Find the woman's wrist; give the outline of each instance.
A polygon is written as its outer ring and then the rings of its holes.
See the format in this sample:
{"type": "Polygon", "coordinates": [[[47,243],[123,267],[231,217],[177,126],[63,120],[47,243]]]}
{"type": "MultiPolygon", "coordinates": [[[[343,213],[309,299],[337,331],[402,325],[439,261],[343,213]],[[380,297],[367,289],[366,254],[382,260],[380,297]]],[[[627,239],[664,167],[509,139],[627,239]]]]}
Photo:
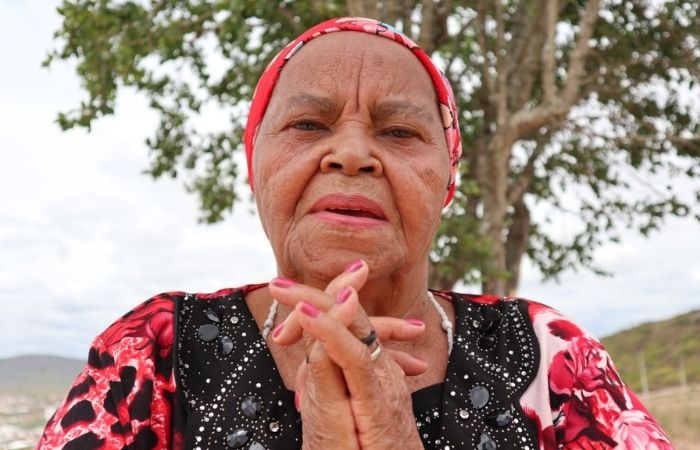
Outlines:
{"type": "MultiPolygon", "coordinates": [[[[396,414],[385,414],[381,420],[386,420],[386,423],[375,423],[375,426],[370,435],[359,436],[360,445],[363,450],[384,450],[398,448],[402,450],[424,450],[424,446],[419,434],[415,418],[412,413],[400,413],[398,418],[396,414]]],[[[412,411],[412,405],[408,404],[408,411],[412,411]]]]}

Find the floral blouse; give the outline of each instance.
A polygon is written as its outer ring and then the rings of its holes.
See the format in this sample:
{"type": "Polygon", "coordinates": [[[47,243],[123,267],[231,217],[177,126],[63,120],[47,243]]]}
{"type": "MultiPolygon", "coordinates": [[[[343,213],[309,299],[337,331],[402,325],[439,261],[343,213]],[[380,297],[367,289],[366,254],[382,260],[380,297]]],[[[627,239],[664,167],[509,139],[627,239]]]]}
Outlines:
{"type": "MultiPolygon", "coordinates": [[[[86,365],[49,422],[36,449],[207,449],[224,448],[258,450],[301,448],[301,419],[293,405],[294,394],[284,387],[276,366],[245,302],[245,294],[263,285],[252,285],[205,294],[168,293],[155,296],[124,315],[93,341],[86,365]]],[[[433,291],[454,303],[456,317],[454,343],[444,383],[426,387],[411,394],[417,428],[426,449],[529,450],[572,449],[674,449],[667,435],[621,379],[600,342],[558,312],[534,301],[433,291]]]]}

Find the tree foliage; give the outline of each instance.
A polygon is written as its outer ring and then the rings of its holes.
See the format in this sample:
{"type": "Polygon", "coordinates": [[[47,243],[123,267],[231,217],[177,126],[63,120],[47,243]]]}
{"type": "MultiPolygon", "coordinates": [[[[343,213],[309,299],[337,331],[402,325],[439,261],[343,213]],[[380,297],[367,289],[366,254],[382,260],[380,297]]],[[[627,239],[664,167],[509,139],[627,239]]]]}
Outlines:
{"type": "Polygon", "coordinates": [[[595,249],[605,242],[618,239],[619,230],[633,228],[646,235],[661,226],[665,217],[692,215],[700,198],[697,181],[700,170],[700,104],[700,3],[690,0],[480,0],[471,2],[387,0],[380,3],[364,0],[255,2],[242,0],[64,0],[58,10],[64,21],[55,36],[57,48],[48,54],[46,66],[57,60],[74,60],[88,98],[75,110],[58,115],[61,128],[87,127],[104,115],[113,114],[119,91],[131,87],[147,96],[151,107],[159,113],[160,125],[147,142],[151,154],[150,175],[182,177],[188,190],[199,195],[203,222],[221,221],[242,195],[234,188],[240,175],[235,155],[242,147],[242,129],[253,87],[267,62],[288,41],[308,27],[329,17],[348,15],[375,17],[397,26],[441,60],[458,96],[464,152],[459,191],[446,216],[434,246],[432,278],[436,286],[449,287],[458,281],[481,281],[484,289],[501,295],[516,290],[522,258],[527,255],[539,268],[544,278],[555,278],[565,270],[586,267],[603,274],[592,259],[595,249]],[[213,130],[196,125],[214,109],[231,115],[227,127],[213,130]],[[570,215],[575,225],[565,236],[551,227],[551,216],[570,215]]]}

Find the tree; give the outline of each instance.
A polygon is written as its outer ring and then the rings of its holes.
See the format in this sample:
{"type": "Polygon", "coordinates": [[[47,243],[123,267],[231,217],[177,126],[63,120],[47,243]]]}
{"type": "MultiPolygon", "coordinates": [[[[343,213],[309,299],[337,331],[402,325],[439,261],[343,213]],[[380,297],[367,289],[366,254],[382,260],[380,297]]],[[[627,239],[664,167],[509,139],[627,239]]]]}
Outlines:
{"type": "Polygon", "coordinates": [[[44,63],[74,59],[88,99],[74,111],[58,114],[61,128],[88,127],[99,117],[113,113],[118,92],[129,87],[144,93],[160,116],[160,126],[147,141],[152,157],[149,175],[184,177],[186,188],[200,197],[203,222],[221,221],[239,199],[234,183],[239,176],[237,161],[246,109],[255,82],[267,62],[289,40],[314,23],[333,16],[354,15],[377,17],[398,27],[441,60],[458,96],[464,152],[459,192],[447,212],[434,247],[433,285],[448,288],[458,281],[481,281],[485,291],[503,295],[517,290],[521,262],[526,254],[547,279],[581,266],[604,274],[593,260],[594,250],[604,242],[617,240],[621,228],[633,228],[646,235],[660,227],[667,216],[692,216],[700,198],[698,186],[700,147],[699,110],[693,99],[700,98],[700,3],[690,0],[477,0],[465,2],[423,0],[256,2],[241,0],[153,0],[149,2],[106,0],[64,0],[58,11],[64,22],[55,35],[57,46],[44,63]],[[213,107],[230,113],[230,128],[203,132],[192,121],[213,107]],[[580,225],[570,236],[557,236],[548,225],[553,214],[575,215],[580,225]],[[532,215],[535,206],[547,216],[532,215]]]}

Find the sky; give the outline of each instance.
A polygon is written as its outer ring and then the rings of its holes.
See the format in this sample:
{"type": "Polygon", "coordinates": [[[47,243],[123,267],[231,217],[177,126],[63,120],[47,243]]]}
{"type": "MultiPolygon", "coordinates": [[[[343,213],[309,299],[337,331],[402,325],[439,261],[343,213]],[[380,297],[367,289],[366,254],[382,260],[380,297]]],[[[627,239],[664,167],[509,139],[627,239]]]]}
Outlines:
{"type": "MultiPolygon", "coordinates": [[[[116,115],[96,121],[91,134],[83,130],[61,131],[55,122],[57,112],[74,108],[84,96],[71,64],[59,62],[47,70],[39,66],[52,44],[52,33],[60,24],[55,0],[0,0],[0,82],[0,307],[0,358],[26,354],[51,354],[85,359],[91,340],[119,316],[150,296],[165,291],[207,292],[248,283],[266,281],[275,275],[274,259],[249,201],[238,205],[234,214],[214,226],[197,224],[198,211],[195,197],[186,193],[179,180],[153,180],[141,172],[148,166],[148,152],[143,140],[156,128],[157,116],[148,110],[145,99],[130,91],[119,96],[116,115]]],[[[623,234],[621,245],[606,245],[595,252],[598,263],[616,274],[611,278],[599,278],[585,271],[566,273],[558,283],[542,283],[536,271],[526,263],[519,294],[559,309],[600,337],[651,320],[659,320],[700,307],[700,226],[691,220],[668,220],[663,230],[645,239],[631,232],[623,234]]],[[[554,226],[565,232],[571,219],[555,217],[554,226]]]]}

